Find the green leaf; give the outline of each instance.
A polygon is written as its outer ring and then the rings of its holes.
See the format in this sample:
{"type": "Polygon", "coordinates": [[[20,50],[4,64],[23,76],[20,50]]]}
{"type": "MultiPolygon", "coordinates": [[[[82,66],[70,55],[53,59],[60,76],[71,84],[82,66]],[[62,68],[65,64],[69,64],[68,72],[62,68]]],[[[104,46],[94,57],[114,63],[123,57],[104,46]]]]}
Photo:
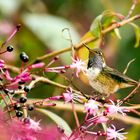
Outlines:
{"type": "Polygon", "coordinates": [[[121,38],[120,32],[118,28],[115,28],[114,31],[116,35],[120,40],[121,38]]]}
{"type": "Polygon", "coordinates": [[[101,35],[101,20],[103,16],[104,15],[100,15],[98,16],[97,16],[91,25],[90,29],[90,33],[91,32],[93,36],[98,37],[102,36],[101,35]]]}
{"type": "Polygon", "coordinates": [[[98,37],[102,36],[101,35],[101,30],[108,27],[112,22],[114,17],[115,17],[112,11],[107,10],[105,11],[101,14],[102,15],[97,16],[91,25],[90,30],[93,35],[93,36],[98,37]]]}
{"type": "Polygon", "coordinates": [[[42,109],[35,109],[38,111],[45,114],[46,115],[52,119],[58,126],[62,126],[62,128],[66,131],[64,132],[68,137],[72,132],[72,130],[71,129],[65,120],[60,117],[56,114],[48,110],[42,109]]]}
{"type": "Polygon", "coordinates": [[[110,25],[112,22],[115,16],[114,15],[112,11],[108,10],[107,10],[103,12],[102,25],[103,28],[107,28],[109,25],[110,27],[110,25]]]}
{"type": "Polygon", "coordinates": [[[137,25],[133,23],[130,23],[130,25],[132,25],[134,29],[135,33],[136,41],[134,47],[138,47],[140,43],[140,27],[137,25]]]}

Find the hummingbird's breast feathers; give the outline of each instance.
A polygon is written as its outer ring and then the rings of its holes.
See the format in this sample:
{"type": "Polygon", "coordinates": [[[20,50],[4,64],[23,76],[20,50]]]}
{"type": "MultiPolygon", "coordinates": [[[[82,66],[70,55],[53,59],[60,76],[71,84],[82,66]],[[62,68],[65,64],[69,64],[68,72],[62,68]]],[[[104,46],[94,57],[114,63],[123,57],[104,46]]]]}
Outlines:
{"type": "Polygon", "coordinates": [[[89,81],[95,79],[97,76],[98,78],[99,73],[100,75],[101,69],[97,67],[93,67],[95,68],[92,67],[90,68],[88,68],[86,72],[87,78],[88,76],[89,81]]]}

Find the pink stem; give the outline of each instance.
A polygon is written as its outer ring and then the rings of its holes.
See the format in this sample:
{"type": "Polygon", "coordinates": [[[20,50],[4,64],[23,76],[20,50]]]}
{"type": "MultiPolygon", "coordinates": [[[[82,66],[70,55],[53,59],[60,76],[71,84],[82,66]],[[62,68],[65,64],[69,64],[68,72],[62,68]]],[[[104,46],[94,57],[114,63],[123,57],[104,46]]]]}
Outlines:
{"type": "Polygon", "coordinates": [[[74,104],[75,103],[71,102],[72,108],[74,115],[77,127],[79,128],[80,126],[79,120],[77,114],[76,110],[75,109],[74,104]]]}
{"type": "Polygon", "coordinates": [[[2,43],[1,48],[8,43],[19,30],[21,26],[19,23],[14,30],[4,42],[2,43]]]}

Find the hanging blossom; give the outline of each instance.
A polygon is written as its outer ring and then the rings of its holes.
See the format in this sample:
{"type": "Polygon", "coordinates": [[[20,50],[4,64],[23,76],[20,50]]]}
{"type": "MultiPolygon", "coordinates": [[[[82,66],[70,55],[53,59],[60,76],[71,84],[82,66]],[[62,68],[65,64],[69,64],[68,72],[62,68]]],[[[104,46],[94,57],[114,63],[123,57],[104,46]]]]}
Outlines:
{"type": "Polygon", "coordinates": [[[85,74],[86,70],[86,66],[85,62],[84,62],[78,58],[72,58],[72,64],[63,66],[54,67],[48,68],[49,67],[45,68],[45,72],[51,72],[60,73],[64,73],[66,69],[71,69],[69,68],[74,69],[76,70],[76,74],[77,78],[80,72],[84,72],[85,74]]]}
{"type": "Polygon", "coordinates": [[[97,113],[99,109],[100,104],[96,101],[92,99],[88,100],[87,104],[86,102],[84,106],[85,108],[85,112],[86,112],[95,116],[97,113]]]}
{"type": "Polygon", "coordinates": [[[123,140],[127,138],[123,135],[128,133],[126,132],[119,132],[125,129],[124,128],[117,130],[116,129],[114,125],[111,125],[112,127],[107,128],[107,140],[113,140],[111,139],[115,140],[119,139],[117,140],[123,140]]]}
{"type": "Polygon", "coordinates": [[[124,107],[122,107],[121,108],[120,103],[119,101],[116,105],[112,100],[109,101],[113,104],[105,104],[106,109],[107,113],[111,115],[111,114],[122,113],[120,114],[125,115],[124,111],[125,112],[129,112],[129,110],[124,107]]]}
{"type": "Polygon", "coordinates": [[[65,101],[65,103],[71,102],[73,99],[73,95],[72,88],[68,88],[66,91],[66,92],[63,93],[63,97],[65,101]]]}
{"type": "Polygon", "coordinates": [[[85,62],[76,57],[77,58],[72,58],[72,65],[71,63],[70,68],[76,69],[76,75],[78,78],[79,73],[81,72],[85,72],[86,70],[86,66],[85,62]]]}

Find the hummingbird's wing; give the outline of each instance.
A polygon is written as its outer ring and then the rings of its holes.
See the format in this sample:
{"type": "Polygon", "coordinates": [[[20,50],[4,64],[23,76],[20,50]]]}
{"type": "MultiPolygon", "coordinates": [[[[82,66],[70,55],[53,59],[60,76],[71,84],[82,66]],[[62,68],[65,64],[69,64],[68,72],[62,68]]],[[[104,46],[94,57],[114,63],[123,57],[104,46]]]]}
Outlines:
{"type": "Polygon", "coordinates": [[[130,86],[139,84],[138,83],[138,82],[132,79],[120,72],[115,69],[111,68],[107,66],[103,68],[103,71],[107,73],[108,75],[109,76],[116,80],[118,82],[124,84],[122,83],[126,84],[130,85],[130,86]]]}

